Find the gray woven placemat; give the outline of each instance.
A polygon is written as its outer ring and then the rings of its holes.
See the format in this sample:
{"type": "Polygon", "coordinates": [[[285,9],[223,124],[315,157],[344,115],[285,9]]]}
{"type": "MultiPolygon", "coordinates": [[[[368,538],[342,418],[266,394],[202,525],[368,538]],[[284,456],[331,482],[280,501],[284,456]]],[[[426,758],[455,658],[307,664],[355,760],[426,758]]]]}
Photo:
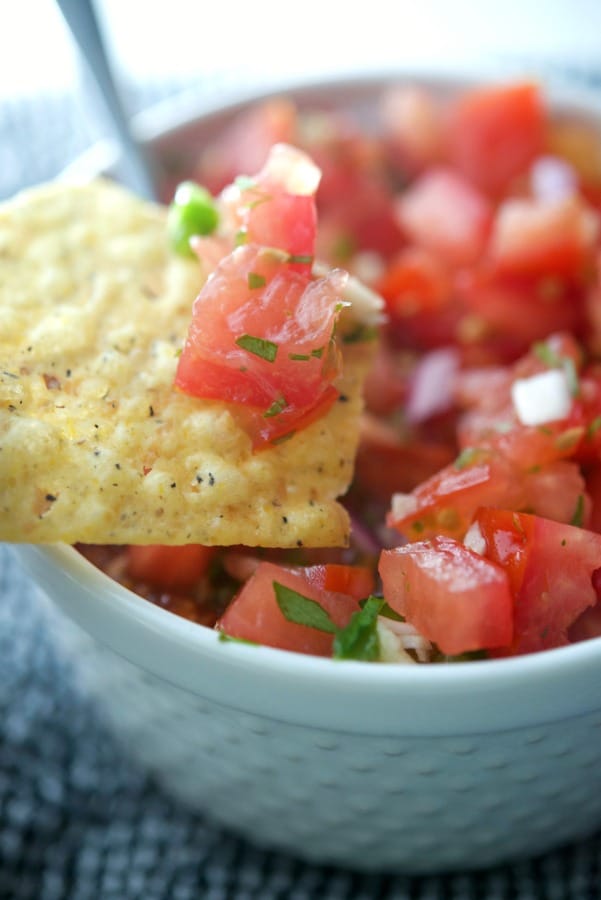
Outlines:
{"type": "MultiPolygon", "coordinates": [[[[363,876],[330,868],[307,865],[279,854],[264,852],[177,806],[131,762],[106,729],[94,706],[79,692],[66,661],[57,655],[43,628],[43,617],[33,590],[6,547],[0,546],[0,900],[279,900],[593,900],[601,897],[601,833],[583,842],[529,861],[484,872],[420,878],[412,877],[363,876]]],[[[22,187],[51,177],[98,136],[94,123],[73,98],[57,96],[0,105],[0,197],[7,197],[22,187]]],[[[132,112],[180,90],[183,85],[171,84],[132,88],[127,99],[132,112]]],[[[587,74],[588,86],[601,87],[601,75],[587,74]]],[[[573,72],[582,81],[583,72],[573,72]]]]}

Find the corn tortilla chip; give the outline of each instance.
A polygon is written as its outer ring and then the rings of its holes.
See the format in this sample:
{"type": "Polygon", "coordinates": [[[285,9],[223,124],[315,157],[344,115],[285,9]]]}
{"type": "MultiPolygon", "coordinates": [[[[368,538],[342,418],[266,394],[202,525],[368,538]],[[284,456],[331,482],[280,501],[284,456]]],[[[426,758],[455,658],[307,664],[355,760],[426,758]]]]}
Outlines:
{"type": "Polygon", "coordinates": [[[100,181],[84,186],[47,185],[24,193],[0,209],[0,540],[21,542],[154,543],[245,544],[251,546],[335,546],[348,542],[348,515],[337,501],[352,477],[363,381],[372,351],[369,343],[349,344],[339,388],[342,396],[327,415],[277,447],[257,453],[224,404],[189,397],[172,389],[178,354],[187,332],[193,301],[201,285],[200,266],[171,254],[166,243],[165,209],[145,203],[110,182],[100,181]]]}

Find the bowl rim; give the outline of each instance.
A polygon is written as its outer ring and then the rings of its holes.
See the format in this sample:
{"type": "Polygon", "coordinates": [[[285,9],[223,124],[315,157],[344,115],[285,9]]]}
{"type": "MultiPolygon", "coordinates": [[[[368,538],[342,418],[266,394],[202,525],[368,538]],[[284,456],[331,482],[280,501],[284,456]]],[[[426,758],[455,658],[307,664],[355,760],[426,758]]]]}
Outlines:
{"type": "MultiPolygon", "coordinates": [[[[366,703],[378,696],[381,704],[372,704],[373,722],[367,727],[383,729],[386,719],[382,702],[389,703],[397,716],[407,713],[407,703],[437,701],[414,719],[415,733],[423,733],[424,717],[432,730],[436,715],[440,720],[438,728],[457,730],[458,710],[463,728],[474,730],[503,727],[522,727],[535,721],[549,721],[601,709],[601,679],[594,679],[601,664],[601,637],[557,649],[505,659],[430,665],[377,664],[325,659],[272,648],[221,640],[214,630],[193,623],[158,607],[119,584],[67,545],[12,545],[42,587],[47,587],[45,569],[52,574],[49,592],[66,614],[130,661],[186,689],[197,692],[201,660],[218,666],[228,690],[214,690],[224,703],[231,694],[232,678],[244,671],[247,700],[239,708],[264,710],[267,685],[277,677],[282,691],[300,700],[304,719],[353,728],[351,715],[335,709],[343,695],[366,703]],[[90,603],[78,604],[65,584],[101,601],[96,610],[90,603]],[[169,663],[186,662],[177,678],[161,656],[161,648],[171,647],[169,663]],[[527,687],[526,693],[511,711],[493,708],[501,704],[527,687]],[[322,714],[310,710],[310,698],[323,700],[322,714]],[[149,648],[134,634],[137,626],[150,641],[149,648]],[[260,691],[254,703],[252,690],[260,691]],[[534,717],[532,703],[539,704],[534,717]]],[[[469,84],[489,82],[500,73],[429,71],[412,68],[324,77],[298,79],[235,91],[230,97],[200,102],[197,96],[184,95],[178,102],[164,101],[136,116],[134,126],[138,137],[148,146],[202,119],[233,114],[251,102],[282,93],[309,96],[324,91],[349,91],[361,87],[374,91],[402,79],[455,90],[469,84]]],[[[116,146],[110,141],[100,141],[67,167],[59,177],[70,180],[109,172],[117,160],[116,146]]],[[[543,85],[552,107],[601,120],[601,101],[586,90],[543,85]]],[[[283,702],[271,703],[274,715],[296,718],[283,702]]]]}
{"type": "Polygon", "coordinates": [[[397,730],[400,722],[408,733],[470,733],[529,726],[568,719],[578,715],[597,713],[601,726],[601,637],[563,647],[505,659],[419,665],[341,661],[223,639],[218,632],[171,613],[129,590],[84,558],[75,548],[64,544],[46,545],[12,544],[12,549],[55,604],[94,638],[139,667],[179,687],[237,709],[264,713],[266,705],[278,719],[294,721],[300,716],[304,722],[355,731],[355,709],[369,709],[370,722],[361,721],[361,731],[384,733],[397,730]],[[273,703],[266,697],[275,682],[279,688],[273,703]],[[353,707],[344,708],[344,702],[352,700],[353,707]],[[415,720],[406,722],[409,709],[415,720]]]}

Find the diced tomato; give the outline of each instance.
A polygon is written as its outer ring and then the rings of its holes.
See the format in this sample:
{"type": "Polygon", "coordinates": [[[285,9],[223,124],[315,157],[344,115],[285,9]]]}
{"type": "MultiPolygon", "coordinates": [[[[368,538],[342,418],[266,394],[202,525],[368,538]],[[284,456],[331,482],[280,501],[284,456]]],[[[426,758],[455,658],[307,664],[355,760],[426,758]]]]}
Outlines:
{"type": "Polygon", "coordinates": [[[400,408],[407,393],[407,377],[406,368],[399,359],[387,342],[381,340],[374,355],[373,361],[364,383],[364,398],[366,410],[375,415],[384,416],[400,408]]]}
{"type": "Polygon", "coordinates": [[[503,507],[518,510],[525,510],[562,522],[571,522],[576,516],[586,525],[590,512],[590,501],[587,495],[584,479],[577,463],[555,458],[544,464],[519,459],[516,445],[513,449],[517,458],[511,459],[494,441],[477,447],[464,449],[455,462],[445,467],[405,495],[394,495],[386,523],[400,532],[411,541],[432,537],[438,534],[460,538],[464,536],[479,506],[503,507]]]}
{"type": "Polygon", "coordinates": [[[355,481],[362,493],[387,503],[392,493],[409,491],[450,463],[456,455],[454,447],[442,441],[428,440],[411,435],[403,438],[393,426],[366,413],[362,418],[359,446],[355,466],[355,481]]]}
{"type": "Polygon", "coordinates": [[[496,563],[482,557],[455,540],[444,537],[435,537],[430,540],[382,551],[379,566],[385,599],[391,607],[406,618],[419,632],[438,646],[443,653],[454,655],[469,651],[506,646],[513,640],[513,602],[506,573],[496,563]]]}
{"type": "Polygon", "coordinates": [[[441,106],[430,91],[420,87],[399,85],[391,88],[385,92],[380,105],[380,112],[384,137],[390,146],[396,164],[405,172],[415,173],[439,161],[444,153],[441,106]]]}
{"type": "Polygon", "coordinates": [[[498,271],[515,275],[536,276],[543,278],[582,276],[587,265],[591,267],[599,223],[596,214],[577,196],[571,196],[551,202],[525,198],[512,198],[504,200],[500,205],[495,216],[490,242],[489,252],[493,265],[498,271]]]}
{"type": "Polygon", "coordinates": [[[399,197],[397,207],[400,223],[412,241],[419,246],[431,251],[449,265],[458,266],[474,263],[481,255],[485,246],[492,219],[492,208],[486,197],[460,175],[445,166],[430,169],[414,181],[399,197]]]}
{"type": "Polygon", "coordinates": [[[337,398],[337,392],[331,384],[341,364],[330,340],[340,308],[340,296],[345,276],[334,273],[314,282],[269,251],[250,245],[240,248],[223,260],[203,288],[193,307],[193,317],[185,345],[179,360],[175,385],[185,392],[205,398],[221,399],[239,405],[240,419],[250,430],[255,446],[260,446],[307,423],[314,413],[323,414],[337,398]]]}
{"type": "MultiPolygon", "coordinates": [[[[361,608],[355,596],[321,587],[327,579],[325,573],[316,576],[313,583],[303,569],[286,568],[267,562],[262,562],[231,603],[216,625],[218,629],[233,637],[287,650],[323,656],[332,656],[333,635],[308,626],[297,624],[286,619],[278,606],[273,585],[277,582],[293,590],[323,607],[338,628],[346,627],[352,615],[361,608]]],[[[338,577],[334,575],[333,580],[339,582],[338,577]]],[[[347,583],[343,577],[342,582],[347,583]]]]}
{"type": "Polygon", "coordinates": [[[453,103],[448,116],[447,131],[449,157],[465,176],[481,189],[496,196],[506,190],[514,179],[525,172],[536,157],[544,151],[546,117],[542,96],[536,84],[520,83],[474,89],[463,94],[453,103]]]}
{"type": "Polygon", "coordinates": [[[544,339],[553,332],[566,331],[582,332],[584,324],[584,310],[583,295],[571,284],[562,279],[551,277],[529,277],[500,274],[488,266],[482,266],[461,272],[455,282],[456,291],[470,313],[480,321],[483,336],[493,340],[500,348],[499,357],[501,362],[512,362],[525,353],[533,342],[544,339]]]}
{"type": "Polygon", "coordinates": [[[394,496],[386,522],[412,541],[443,535],[460,539],[464,536],[479,506],[505,504],[520,505],[522,496],[522,486],[516,479],[516,469],[503,456],[491,450],[478,449],[469,453],[465,462],[461,459],[445,467],[422,483],[406,496],[394,496]]]}
{"type": "Polygon", "coordinates": [[[403,234],[397,220],[394,203],[389,190],[381,184],[370,182],[366,177],[354,183],[351,190],[340,197],[335,209],[322,211],[319,206],[319,219],[320,223],[318,247],[320,257],[332,260],[333,264],[344,265],[355,254],[360,251],[374,251],[385,259],[390,258],[404,242],[403,234]]]}
{"type": "Polygon", "coordinates": [[[451,289],[450,279],[444,266],[436,255],[425,249],[411,246],[400,250],[391,261],[376,287],[386,302],[388,312],[396,319],[401,319],[419,312],[439,310],[449,301],[451,289]]]}
{"type": "Polygon", "coordinates": [[[308,579],[311,585],[320,590],[345,594],[360,600],[369,596],[375,590],[375,575],[368,567],[329,563],[329,564],[308,566],[304,569],[304,577],[308,579]]]}
{"type": "Polygon", "coordinates": [[[592,582],[593,573],[601,566],[601,535],[581,528],[548,520],[537,516],[484,508],[477,513],[477,521],[486,543],[486,556],[501,566],[507,573],[514,597],[515,618],[515,637],[508,654],[528,653],[569,644],[568,629],[587,608],[597,603],[597,595],[592,582]]]}
{"type": "Polygon", "coordinates": [[[601,533],[601,461],[598,461],[589,468],[586,474],[586,491],[591,503],[591,508],[588,526],[590,530],[601,533]]]}
{"type": "Polygon", "coordinates": [[[191,589],[206,572],[217,548],[195,544],[174,546],[164,545],[128,545],[127,550],[127,574],[133,579],[167,591],[186,591],[191,589]]]}
{"type": "Polygon", "coordinates": [[[310,275],[314,256],[317,222],[315,195],[321,175],[320,170],[308,156],[296,148],[285,144],[276,144],[271,149],[265,164],[254,177],[240,180],[222,192],[221,202],[228,231],[236,244],[243,242],[270,248],[277,248],[295,257],[290,266],[295,270],[310,275]]]}
{"type": "Polygon", "coordinates": [[[247,232],[248,242],[267,247],[280,247],[292,255],[310,258],[304,265],[309,267],[315,250],[316,218],[315,204],[312,197],[295,195],[282,193],[274,196],[267,201],[258,203],[249,210],[247,232]]]}
{"type": "Polygon", "coordinates": [[[208,144],[201,154],[197,166],[200,182],[215,194],[232,182],[239,174],[249,175],[260,170],[267,158],[269,152],[273,145],[279,143],[294,144],[297,133],[297,112],[294,104],[285,98],[274,98],[256,106],[241,115],[213,142],[208,144]]]}
{"type": "Polygon", "coordinates": [[[581,189],[585,195],[590,191],[594,193],[601,187],[601,150],[598,127],[592,123],[564,117],[548,123],[547,142],[550,152],[567,162],[576,172],[579,178],[581,189]]]}
{"type": "Polygon", "coordinates": [[[303,137],[303,145],[322,171],[322,177],[317,194],[317,202],[319,217],[319,255],[337,265],[347,263],[350,256],[360,251],[373,251],[386,258],[390,257],[403,242],[402,232],[396,220],[388,170],[382,144],[357,130],[356,126],[335,118],[336,129],[332,129],[332,122],[312,121],[303,137]]]}

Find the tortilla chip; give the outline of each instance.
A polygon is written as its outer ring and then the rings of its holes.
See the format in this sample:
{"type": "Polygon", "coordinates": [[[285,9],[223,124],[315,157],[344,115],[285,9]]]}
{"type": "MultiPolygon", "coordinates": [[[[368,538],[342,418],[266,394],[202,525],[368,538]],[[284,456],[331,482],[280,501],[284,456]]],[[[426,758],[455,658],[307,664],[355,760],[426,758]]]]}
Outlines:
{"type": "Polygon", "coordinates": [[[369,343],[348,345],[340,387],[341,397],[328,414],[278,447],[253,454],[248,436],[237,426],[224,403],[199,400],[173,390],[173,377],[201,281],[200,265],[174,256],[168,251],[164,208],[145,203],[112,183],[100,181],[84,186],[51,185],[25,192],[0,210],[0,540],[23,542],[147,543],[270,546],[339,546],[348,542],[349,517],[337,501],[350,482],[357,443],[362,384],[372,351],[369,343]]]}

